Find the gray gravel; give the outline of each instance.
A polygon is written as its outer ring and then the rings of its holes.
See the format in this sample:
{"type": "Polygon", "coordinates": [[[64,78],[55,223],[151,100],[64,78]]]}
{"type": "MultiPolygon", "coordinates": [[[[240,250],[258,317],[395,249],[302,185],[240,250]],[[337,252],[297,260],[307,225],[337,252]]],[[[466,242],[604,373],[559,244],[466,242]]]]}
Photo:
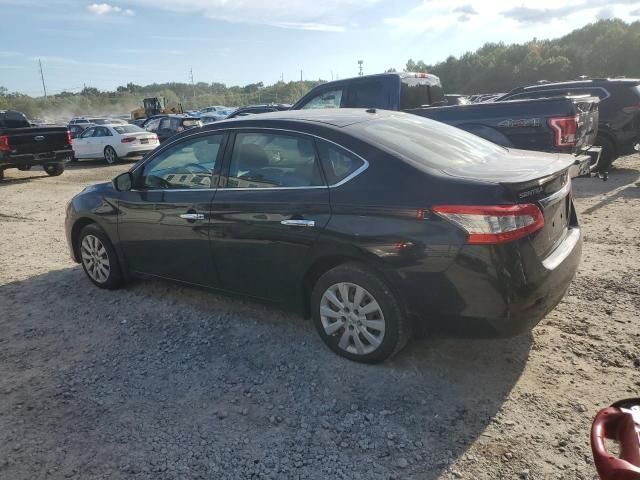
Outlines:
{"type": "Polygon", "coordinates": [[[126,167],[83,162],[56,178],[41,177],[40,172],[7,172],[8,181],[0,185],[0,240],[4,252],[0,257],[0,478],[15,479],[233,479],[256,478],[291,479],[592,478],[594,473],[588,447],[588,427],[596,409],[638,390],[640,285],[638,227],[630,219],[629,207],[640,205],[637,184],[640,159],[625,159],[609,184],[576,184],[587,233],[584,264],[565,301],[531,334],[508,340],[425,339],[415,341],[392,362],[377,366],[359,365],[338,357],[324,347],[308,321],[278,309],[159,281],[135,281],[125,289],[111,292],[95,289],[68,257],[62,226],[65,202],[86,184],[109,178],[126,167]]]}

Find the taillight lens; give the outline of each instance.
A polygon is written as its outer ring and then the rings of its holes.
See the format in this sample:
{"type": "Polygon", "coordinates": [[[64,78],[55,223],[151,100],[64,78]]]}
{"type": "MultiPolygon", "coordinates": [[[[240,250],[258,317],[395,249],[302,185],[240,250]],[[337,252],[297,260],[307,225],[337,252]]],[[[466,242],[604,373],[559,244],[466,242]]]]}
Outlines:
{"type": "Polygon", "coordinates": [[[66,134],[67,142],[68,145],[72,145],[72,137],[71,132],[67,130],[66,134]]]}
{"type": "Polygon", "coordinates": [[[0,136],[0,151],[2,151],[6,152],[10,151],[9,140],[8,136],[0,136]]]}
{"type": "Polygon", "coordinates": [[[468,234],[467,244],[503,244],[524,237],[544,227],[544,218],[540,209],[535,204],[516,204],[518,205],[476,206],[464,206],[450,205],[436,206],[431,209],[434,213],[464,229],[468,234]]]}
{"type": "Polygon", "coordinates": [[[569,117],[565,117],[549,118],[548,123],[549,127],[554,131],[554,145],[561,148],[574,146],[576,142],[576,135],[578,123],[578,119],[576,115],[569,117]]]}
{"type": "Polygon", "coordinates": [[[121,139],[121,143],[131,143],[135,141],[135,137],[124,137],[121,139]]]}

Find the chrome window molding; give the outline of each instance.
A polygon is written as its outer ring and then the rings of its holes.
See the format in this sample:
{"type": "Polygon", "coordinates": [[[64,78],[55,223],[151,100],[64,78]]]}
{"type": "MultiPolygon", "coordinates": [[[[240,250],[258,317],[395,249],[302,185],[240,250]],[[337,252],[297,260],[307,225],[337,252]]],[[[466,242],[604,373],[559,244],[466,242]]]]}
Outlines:
{"type": "Polygon", "coordinates": [[[305,135],[325,141],[332,144],[356,157],[362,161],[363,165],[342,180],[334,184],[319,186],[287,187],[262,187],[240,188],[232,187],[230,188],[220,187],[205,189],[151,189],[147,190],[131,189],[131,191],[142,192],[155,192],[159,191],[163,192],[206,191],[237,191],[241,190],[245,191],[260,190],[289,190],[331,188],[336,188],[345,184],[368,169],[370,163],[361,156],[349,149],[333,141],[314,134],[289,129],[270,127],[229,127],[216,130],[208,130],[205,132],[197,132],[177,139],[166,145],[151,156],[131,171],[132,175],[137,170],[144,167],[148,163],[156,156],[175,144],[191,137],[230,133],[240,130],[263,130],[283,132],[301,135],[305,135]]]}

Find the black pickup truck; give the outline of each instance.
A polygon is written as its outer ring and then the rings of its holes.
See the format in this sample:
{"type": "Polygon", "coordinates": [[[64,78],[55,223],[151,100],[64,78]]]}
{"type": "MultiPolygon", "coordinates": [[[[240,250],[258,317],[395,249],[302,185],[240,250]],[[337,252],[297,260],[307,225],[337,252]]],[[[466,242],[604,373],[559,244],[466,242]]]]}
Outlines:
{"type": "Polygon", "coordinates": [[[374,108],[402,111],[429,118],[454,126],[506,147],[539,151],[589,155],[588,163],[582,155],[580,162],[583,169],[597,170],[600,149],[592,146],[597,134],[598,124],[598,97],[587,96],[534,99],[447,106],[443,89],[439,77],[421,73],[386,73],[329,82],[316,87],[294,104],[293,109],[322,108],[374,108]]]}
{"type": "Polygon", "coordinates": [[[32,166],[41,165],[47,174],[51,176],[57,176],[63,173],[65,162],[72,157],[73,153],[69,130],[65,127],[31,127],[26,117],[20,112],[8,110],[0,110],[0,182],[4,177],[4,170],[10,168],[17,168],[21,170],[29,170],[32,166]]]}
{"type": "Polygon", "coordinates": [[[521,99],[548,98],[572,95],[588,95],[600,98],[599,111],[599,127],[595,145],[602,146],[602,155],[601,166],[606,170],[618,156],[634,153],[640,146],[640,79],[614,78],[598,78],[559,82],[546,82],[542,81],[537,84],[517,88],[495,100],[499,102],[521,99]]]}

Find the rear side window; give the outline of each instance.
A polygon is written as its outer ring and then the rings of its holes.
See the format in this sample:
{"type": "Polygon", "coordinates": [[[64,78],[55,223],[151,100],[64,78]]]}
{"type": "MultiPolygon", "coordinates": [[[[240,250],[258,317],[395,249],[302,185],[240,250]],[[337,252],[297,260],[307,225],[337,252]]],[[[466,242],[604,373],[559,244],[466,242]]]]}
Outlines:
{"type": "Polygon", "coordinates": [[[358,157],[335,145],[323,140],[318,140],[317,145],[319,154],[327,180],[329,185],[334,185],[342,181],[351,175],[366,164],[364,161],[358,157]]]}
{"type": "Polygon", "coordinates": [[[31,126],[24,115],[18,112],[9,112],[11,111],[0,114],[0,126],[4,128],[23,128],[31,126]]]}
{"type": "Polygon", "coordinates": [[[235,141],[230,166],[227,188],[307,187],[324,185],[319,165],[316,156],[314,143],[311,138],[300,136],[266,133],[237,133],[235,141]]]}
{"type": "Polygon", "coordinates": [[[350,85],[347,98],[346,106],[353,108],[380,108],[384,109],[389,108],[390,104],[389,97],[389,91],[385,89],[382,81],[377,80],[371,81],[357,81],[350,85]]]}

